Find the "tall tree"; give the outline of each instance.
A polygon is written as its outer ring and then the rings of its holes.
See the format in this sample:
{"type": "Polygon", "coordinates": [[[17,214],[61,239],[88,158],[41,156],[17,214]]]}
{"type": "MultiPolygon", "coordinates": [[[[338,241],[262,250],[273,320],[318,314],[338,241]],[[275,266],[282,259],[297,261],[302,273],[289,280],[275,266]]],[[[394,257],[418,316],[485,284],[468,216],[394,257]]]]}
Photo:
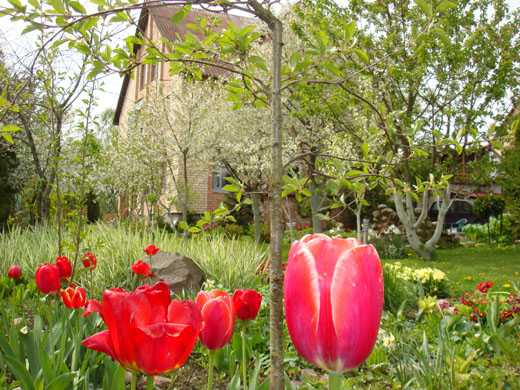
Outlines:
{"type": "MultiPolygon", "coordinates": [[[[333,66],[319,68],[317,78],[329,78],[329,87],[340,89],[344,94],[346,104],[352,104],[352,99],[373,112],[373,131],[381,132],[384,145],[381,160],[388,163],[382,173],[388,179],[387,183],[410,244],[415,251],[425,258],[431,258],[442,232],[445,215],[451,204],[450,177],[441,161],[455,149],[464,158],[467,148],[489,138],[493,128],[488,123],[499,120],[510,104],[508,95],[519,87],[520,73],[518,59],[511,55],[519,49],[519,12],[510,12],[505,1],[427,1],[392,0],[385,3],[360,0],[352,1],[343,8],[330,0],[300,2],[306,23],[316,23],[324,19],[329,20],[327,29],[321,29],[327,41],[342,42],[346,30],[338,28],[340,22],[352,18],[362,21],[364,29],[358,32],[359,46],[354,51],[357,59],[362,59],[368,65],[360,68],[350,55],[341,55],[333,66]],[[424,242],[418,235],[418,229],[427,217],[430,205],[435,198],[439,207],[436,229],[430,238],[424,242]],[[415,163],[421,159],[430,162],[426,175],[419,175],[415,163]]],[[[310,39],[303,28],[299,30],[304,39],[310,39]]],[[[312,84],[317,80],[309,79],[307,83],[312,84]]]]}

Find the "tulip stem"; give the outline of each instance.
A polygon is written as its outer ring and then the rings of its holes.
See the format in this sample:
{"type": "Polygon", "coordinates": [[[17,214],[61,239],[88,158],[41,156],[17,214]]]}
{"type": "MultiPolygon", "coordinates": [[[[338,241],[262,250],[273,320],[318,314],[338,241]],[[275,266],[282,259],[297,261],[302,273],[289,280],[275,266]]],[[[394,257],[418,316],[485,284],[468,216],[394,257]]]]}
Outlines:
{"type": "Polygon", "coordinates": [[[152,375],[148,376],[147,375],[147,379],[146,390],[153,390],[154,388],[154,376],[150,376],[152,375]]]}
{"type": "Polygon", "coordinates": [[[343,376],[341,373],[333,372],[329,372],[329,390],[341,390],[342,388],[343,376]]]}
{"type": "Polygon", "coordinates": [[[137,374],[135,372],[131,372],[130,390],[136,390],[137,380],[137,374]]]}
{"type": "Polygon", "coordinates": [[[242,367],[243,385],[243,389],[247,389],[247,365],[246,344],[246,327],[245,322],[242,326],[241,332],[242,362],[242,367]]]}
{"type": "Polygon", "coordinates": [[[214,356],[215,352],[212,350],[208,350],[208,375],[207,390],[212,390],[213,386],[214,365],[214,356]]]}

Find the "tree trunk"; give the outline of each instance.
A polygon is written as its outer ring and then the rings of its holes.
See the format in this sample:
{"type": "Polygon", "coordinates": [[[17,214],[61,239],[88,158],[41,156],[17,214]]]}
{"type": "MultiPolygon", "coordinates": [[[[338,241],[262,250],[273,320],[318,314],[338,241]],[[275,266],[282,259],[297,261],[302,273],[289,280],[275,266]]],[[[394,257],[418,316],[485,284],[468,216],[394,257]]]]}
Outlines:
{"type": "Polygon", "coordinates": [[[188,181],[187,158],[187,153],[183,151],[183,163],[182,167],[183,171],[183,193],[184,191],[181,208],[182,206],[182,217],[183,221],[187,223],[188,219],[188,181]]]}
{"type": "Polygon", "coordinates": [[[321,201],[321,197],[318,191],[318,188],[313,178],[311,181],[310,188],[311,196],[310,200],[311,204],[311,213],[313,229],[313,233],[322,233],[321,219],[319,214],[320,210],[321,201]]]}
{"type": "Polygon", "coordinates": [[[52,187],[47,181],[43,181],[43,186],[38,197],[39,201],[39,205],[38,216],[39,222],[43,224],[47,221],[50,213],[50,195],[52,187]]]}
{"type": "Polygon", "coordinates": [[[271,100],[272,114],[272,175],[270,227],[271,231],[270,293],[270,356],[271,360],[270,385],[270,390],[283,390],[284,386],[283,361],[283,277],[281,255],[281,247],[283,232],[281,221],[282,206],[281,201],[281,186],[283,173],[282,152],[282,121],[281,88],[282,35],[283,28],[281,22],[275,18],[270,25],[272,33],[272,92],[271,100]]]}
{"type": "Polygon", "coordinates": [[[417,233],[417,229],[422,221],[424,216],[423,211],[418,219],[415,216],[414,206],[409,198],[404,200],[402,195],[396,191],[394,194],[394,200],[397,214],[405,230],[407,240],[412,249],[421,257],[426,260],[431,260],[434,254],[435,246],[441,237],[443,229],[446,214],[451,205],[449,185],[442,198],[442,203],[438,199],[439,210],[437,218],[437,224],[434,232],[431,238],[425,243],[423,243],[417,233]]]}
{"type": "Polygon", "coordinates": [[[255,241],[256,243],[260,243],[261,239],[261,217],[260,208],[261,198],[259,193],[255,192],[254,191],[251,195],[252,199],[252,207],[254,227],[254,235],[255,241]]]}

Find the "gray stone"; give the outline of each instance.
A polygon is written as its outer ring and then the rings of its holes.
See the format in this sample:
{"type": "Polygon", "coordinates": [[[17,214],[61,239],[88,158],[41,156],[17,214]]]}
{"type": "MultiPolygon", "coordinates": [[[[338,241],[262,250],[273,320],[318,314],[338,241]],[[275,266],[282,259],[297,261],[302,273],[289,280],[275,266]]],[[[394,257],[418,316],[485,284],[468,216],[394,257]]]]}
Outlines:
{"type": "Polygon", "coordinates": [[[162,280],[168,284],[170,288],[174,293],[179,294],[185,291],[190,291],[195,292],[199,291],[205,279],[204,273],[196,263],[191,259],[179,253],[170,253],[162,251],[151,257],[150,263],[152,267],[152,271],[154,275],[152,279],[155,281],[162,280]]]}

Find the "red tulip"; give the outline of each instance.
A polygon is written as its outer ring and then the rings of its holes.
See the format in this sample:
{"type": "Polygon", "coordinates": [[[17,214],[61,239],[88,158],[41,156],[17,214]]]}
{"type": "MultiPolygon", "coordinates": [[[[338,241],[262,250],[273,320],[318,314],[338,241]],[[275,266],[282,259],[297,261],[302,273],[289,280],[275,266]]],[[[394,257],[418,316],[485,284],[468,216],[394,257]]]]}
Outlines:
{"type": "Polygon", "coordinates": [[[202,291],[197,294],[196,303],[202,315],[203,325],[200,335],[200,339],[203,345],[212,350],[221,348],[230,341],[233,331],[235,318],[232,300],[228,293],[220,290],[213,290],[209,292],[202,291]]]}
{"type": "Polygon", "coordinates": [[[84,317],[88,317],[89,316],[93,313],[101,313],[101,304],[98,300],[94,299],[91,299],[86,302],[82,316],[84,317]]]}
{"type": "Polygon", "coordinates": [[[8,270],[7,276],[12,279],[15,280],[17,280],[21,278],[22,276],[22,268],[18,265],[12,265],[8,270]]]}
{"type": "Polygon", "coordinates": [[[290,250],[284,284],[285,307],[288,330],[293,343],[300,355],[310,362],[321,368],[339,373],[358,366],[368,357],[376,341],[383,307],[384,294],[382,268],[377,251],[370,245],[362,245],[355,239],[330,238],[321,234],[305,235],[301,240],[293,243],[290,250]]]}
{"type": "Polygon", "coordinates": [[[59,269],[56,265],[52,264],[41,264],[37,269],[35,274],[36,284],[38,288],[41,292],[46,294],[50,293],[54,293],[60,290],[60,273],[59,269]]]}
{"type": "Polygon", "coordinates": [[[82,258],[82,262],[85,268],[89,268],[91,271],[95,269],[97,265],[97,260],[95,256],[92,252],[85,252],[82,258]]]}
{"type": "Polygon", "coordinates": [[[152,271],[151,270],[151,266],[147,263],[146,263],[141,260],[138,260],[132,264],[131,267],[132,271],[137,275],[139,275],[145,277],[149,277],[153,275],[152,271]]]}
{"type": "Polygon", "coordinates": [[[68,258],[65,256],[57,256],[56,259],[55,263],[58,268],[59,268],[60,276],[63,279],[69,278],[72,274],[72,265],[68,258]]]}
{"type": "Polygon", "coordinates": [[[259,311],[262,299],[262,295],[254,290],[247,289],[245,290],[235,290],[233,297],[233,303],[235,312],[238,318],[242,320],[250,320],[255,319],[259,311]]]}
{"type": "Polygon", "coordinates": [[[152,256],[158,253],[160,249],[154,245],[152,244],[144,248],[144,251],[147,255],[152,256]]]}
{"type": "Polygon", "coordinates": [[[482,293],[487,293],[490,288],[493,287],[494,283],[491,281],[487,281],[485,282],[481,282],[477,284],[476,289],[480,291],[482,293]]]}
{"type": "Polygon", "coordinates": [[[159,282],[152,286],[147,285],[141,286],[132,292],[127,292],[121,289],[106,290],[103,294],[101,306],[101,316],[108,329],[87,338],[81,343],[86,347],[107,354],[117,361],[124,367],[134,371],[139,371],[148,375],[156,375],[171,371],[183,365],[191,353],[196,343],[201,324],[200,313],[193,302],[187,301],[170,300],[170,293],[167,283],[159,282]]]}
{"type": "Polygon", "coordinates": [[[66,307],[73,309],[79,308],[85,306],[87,299],[85,288],[73,286],[68,286],[65,290],[61,290],[60,294],[63,302],[66,307]]]}

